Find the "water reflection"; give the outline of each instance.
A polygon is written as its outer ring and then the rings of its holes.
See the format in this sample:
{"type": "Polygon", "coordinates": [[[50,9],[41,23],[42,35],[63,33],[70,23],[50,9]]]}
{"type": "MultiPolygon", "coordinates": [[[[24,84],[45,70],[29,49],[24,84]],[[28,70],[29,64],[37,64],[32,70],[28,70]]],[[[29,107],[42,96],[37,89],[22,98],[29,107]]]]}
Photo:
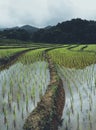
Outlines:
{"type": "Polygon", "coordinates": [[[45,93],[50,80],[50,76],[48,68],[48,64],[46,62],[42,61],[43,62],[36,62],[32,64],[28,65],[23,65],[22,63],[18,63],[12,66],[7,70],[7,69],[0,72],[0,129],[3,130],[22,130],[22,127],[25,119],[28,115],[36,106],[39,101],[41,96],[45,93]]]}
{"type": "Polygon", "coordinates": [[[89,66],[83,69],[71,69],[63,67],[61,69],[60,66],[58,71],[63,81],[63,83],[65,91],[66,97],[66,101],[64,109],[62,118],[64,119],[61,127],[59,127],[59,130],[96,130],[96,116],[94,116],[96,113],[96,64],[89,66]]]}

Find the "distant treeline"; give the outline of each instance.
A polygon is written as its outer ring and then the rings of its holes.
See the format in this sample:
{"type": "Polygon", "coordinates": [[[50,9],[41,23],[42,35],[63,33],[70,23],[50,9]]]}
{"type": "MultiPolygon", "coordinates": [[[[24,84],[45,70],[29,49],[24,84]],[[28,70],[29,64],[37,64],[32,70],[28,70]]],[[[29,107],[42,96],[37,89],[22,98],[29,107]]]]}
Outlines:
{"type": "Polygon", "coordinates": [[[51,26],[50,28],[37,29],[35,32],[31,30],[32,31],[29,31],[25,29],[17,28],[17,29],[15,28],[2,31],[0,31],[0,38],[11,39],[17,39],[27,41],[39,42],[48,43],[96,43],[96,22],[94,21],[90,21],[84,20],[77,18],[79,19],[72,19],[71,21],[67,21],[65,22],[59,23],[55,26],[51,26]]]}

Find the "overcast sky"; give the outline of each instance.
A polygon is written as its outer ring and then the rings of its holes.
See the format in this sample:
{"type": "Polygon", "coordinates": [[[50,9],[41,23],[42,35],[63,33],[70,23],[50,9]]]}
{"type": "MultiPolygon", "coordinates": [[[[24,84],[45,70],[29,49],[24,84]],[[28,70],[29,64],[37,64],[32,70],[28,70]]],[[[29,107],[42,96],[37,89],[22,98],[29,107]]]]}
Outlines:
{"type": "Polygon", "coordinates": [[[42,27],[50,25],[54,25],[58,23],[59,22],[66,21],[64,20],[69,20],[73,18],[79,18],[92,20],[96,20],[96,0],[0,0],[0,27],[5,27],[20,26],[25,24],[29,24],[38,27],[42,27]]]}

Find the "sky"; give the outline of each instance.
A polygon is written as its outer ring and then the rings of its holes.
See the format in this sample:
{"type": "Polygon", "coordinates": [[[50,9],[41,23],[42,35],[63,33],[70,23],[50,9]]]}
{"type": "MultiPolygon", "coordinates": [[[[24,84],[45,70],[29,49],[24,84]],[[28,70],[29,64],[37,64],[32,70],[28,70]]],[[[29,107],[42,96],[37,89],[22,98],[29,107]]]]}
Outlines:
{"type": "Polygon", "coordinates": [[[0,28],[7,27],[19,26],[26,25],[26,24],[29,25],[35,26],[41,28],[39,27],[43,27],[51,25],[55,25],[59,22],[61,22],[75,18],[80,18],[90,20],[96,20],[96,0],[0,0],[0,28]]]}

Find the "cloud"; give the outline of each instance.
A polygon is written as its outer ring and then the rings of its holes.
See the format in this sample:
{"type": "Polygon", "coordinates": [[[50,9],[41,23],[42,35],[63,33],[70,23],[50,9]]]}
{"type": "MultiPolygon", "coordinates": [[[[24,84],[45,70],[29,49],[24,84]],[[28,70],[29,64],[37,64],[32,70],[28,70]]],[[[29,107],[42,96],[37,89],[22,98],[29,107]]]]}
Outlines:
{"type": "Polygon", "coordinates": [[[56,24],[59,22],[73,18],[79,17],[85,19],[96,19],[96,10],[95,6],[96,4],[95,0],[0,0],[0,26],[12,26],[28,24],[35,26],[41,27],[44,26],[56,24]]]}

